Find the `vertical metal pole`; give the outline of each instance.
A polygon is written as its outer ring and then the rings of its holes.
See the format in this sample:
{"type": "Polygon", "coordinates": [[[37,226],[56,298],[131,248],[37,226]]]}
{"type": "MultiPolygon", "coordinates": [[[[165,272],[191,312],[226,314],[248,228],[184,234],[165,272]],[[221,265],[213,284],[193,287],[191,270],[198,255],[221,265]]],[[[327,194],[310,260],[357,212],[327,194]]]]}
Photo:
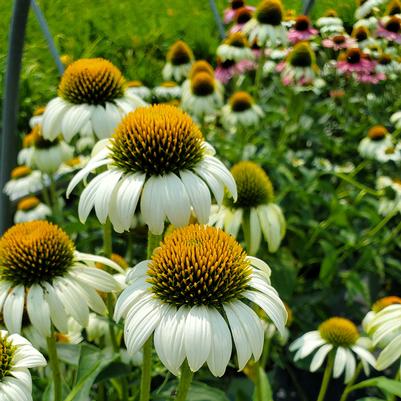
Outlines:
{"type": "Polygon", "coordinates": [[[225,34],[224,24],[223,23],[217,8],[216,4],[214,0],[209,0],[211,10],[212,10],[216,24],[218,28],[221,40],[222,39],[224,39],[226,35],[225,34]]]}
{"type": "Polygon", "coordinates": [[[59,54],[45,18],[41,10],[35,0],[31,0],[31,5],[43,33],[48,44],[49,49],[53,58],[55,62],[60,76],[64,73],[64,66],[61,61],[59,54]]]}
{"type": "Polygon", "coordinates": [[[315,1],[316,0],[304,0],[304,8],[303,13],[304,15],[308,15],[312,9],[314,5],[315,1]]]}
{"type": "Polygon", "coordinates": [[[25,34],[30,3],[30,0],[15,0],[13,10],[10,27],[8,53],[6,67],[3,105],[2,120],[2,133],[0,137],[0,236],[12,223],[11,206],[8,198],[3,192],[4,185],[9,179],[12,168],[16,165],[17,145],[17,118],[19,106],[19,82],[25,34]]]}

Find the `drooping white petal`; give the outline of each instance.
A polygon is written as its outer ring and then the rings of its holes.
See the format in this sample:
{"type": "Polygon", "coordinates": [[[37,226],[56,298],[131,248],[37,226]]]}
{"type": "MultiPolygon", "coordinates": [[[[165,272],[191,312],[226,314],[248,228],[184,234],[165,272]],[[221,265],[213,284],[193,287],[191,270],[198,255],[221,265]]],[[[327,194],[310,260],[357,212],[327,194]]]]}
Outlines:
{"type": "Polygon", "coordinates": [[[348,383],[352,378],[355,372],[356,362],[355,363],[355,358],[351,351],[347,348],[346,350],[347,356],[346,360],[345,373],[345,383],[348,383]]]}
{"type": "Polygon", "coordinates": [[[83,283],[92,287],[99,291],[108,292],[115,291],[119,290],[119,285],[112,275],[98,268],[86,267],[82,268],[76,268],[72,270],[70,274],[76,279],[83,283]]]}
{"type": "Polygon", "coordinates": [[[321,339],[319,332],[315,330],[315,331],[308,332],[303,335],[297,339],[289,346],[289,350],[293,352],[297,350],[302,347],[305,343],[311,340],[321,339]]]}
{"type": "Polygon", "coordinates": [[[195,168],[196,173],[203,179],[210,188],[218,204],[221,205],[224,197],[224,187],[220,182],[213,174],[206,170],[205,171],[202,167],[199,167],[195,168]]]}
{"type": "Polygon", "coordinates": [[[249,254],[254,255],[256,254],[260,246],[261,238],[261,229],[257,212],[255,208],[251,208],[250,211],[250,235],[249,254]]]}
{"type": "Polygon", "coordinates": [[[4,304],[3,311],[3,315],[5,324],[7,328],[10,333],[20,333],[21,329],[24,306],[25,291],[24,286],[18,285],[11,290],[6,299],[4,304]]]}
{"type": "Polygon", "coordinates": [[[26,368],[17,368],[13,367],[10,371],[10,375],[14,377],[19,381],[23,383],[23,384],[28,390],[31,394],[32,388],[32,380],[31,375],[28,369],[26,368]]]}
{"type": "Polygon", "coordinates": [[[190,369],[194,372],[198,371],[206,361],[210,353],[212,337],[208,309],[206,306],[193,306],[188,313],[185,324],[184,337],[184,341],[185,351],[190,369]]]}
{"type": "Polygon", "coordinates": [[[104,302],[100,296],[93,287],[88,285],[85,283],[80,283],[77,279],[70,275],[66,276],[66,277],[71,284],[73,285],[75,290],[79,293],[81,297],[86,298],[87,303],[90,308],[97,313],[101,315],[105,313],[107,309],[104,302]]]}
{"type": "Polygon", "coordinates": [[[61,130],[61,123],[66,111],[72,106],[62,99],[58,97],[51,100],[47,105],[45,111],[43,115],[42,126],[42,134],[45,139],[53,140],[60,134],[61,130]]]}
{"type": "Polygon", "coordinates": [[[50,313],[52,321],[54,325],[60,332],[64,333],[68,331],[68,327],[67,322],[68,318],[63,305],[59,297],[58,296],[56,291],[50,283],[45,282],[45,298],[49,306],[50,313]]]}
{"type": "Polygon", "coordinates": [[[33,284],[29,290],[27,296],[27,310],[30,320],[32,324],[38,331],[42,336],[46,337],[50,337],[51,332],[50,311],[49,306],[45,299],[44,294],[42,287],[37,284],[33,284]]]}
{"type": "Polygon", "coordinates": [[[0,313],[1,311],[4,303],[8,295],[8,293],[11,287],[11,283],[10,283],[6,281],[2,281],[1,283],[0,281],[0,313]]]}
{"type": "Polygon", "coordinates": [[[93,130],[95,134],[99,139],[103,139],[108,138],[112,135],[113,131],[110,127],[109,122],[110,118],[105,108],[98,104],[92,114],[92,122],[93,130]]]}
{"type": "Polygon", "coordinates": [[[101,256],[75,251],[74,253],[78,261],[90,262],[99,263],[110,267],[120,273],[124,273],[124,269],[115,262],[108,258],[101,256]]]}
{"type": "Polygon", "coordinates": [[[91,107],[85,104],[80,105],[75,105],[70,107],[66,112],[63,118],[61,126],[61,130],[66,141],[70,142],[74,135],[80,132],[84,125],[88,122],[92,112],[91,107]]]}
{"type": "Polygon", "coordinates": [[[319,348],[313,357],[310,367],[310,371],[313,372],[317,371],[320,368],[324,361],[327,355],[333,348],[334,347],[330,344],[325,344],[319,348]]]}
{"type": "MultiPolygon", "coordinates": [[[[355,345],[350,348],[362,359],[372,366],[374,366],[376,365],[376,361],[374,357],[369,351],[362,347],[358,345],[355,345]]],[[[399,355],[401,355],[401,349],[399,352],[399,355]]],[[[399,343],[400,345],[401,343],[401,342],[399,343]]]]}
{"type": "Polygon", "coordinates": [[[126,316],[130,310],[133,305],[141,298],[146,294],[146,287],[144,282],[138,280],[125,289],[120,295],[117,300],[114,312],[114,320],[118,322],[121,318],[126,316]]]}
{"type": "Polygon", "coordinates": [[[333,372],[333,376],[334,378],[338,378],[343,372],[345,368],[347,357],[347,355],[346,350],[342,347],[338,347],[335,355],[333,372]]]}

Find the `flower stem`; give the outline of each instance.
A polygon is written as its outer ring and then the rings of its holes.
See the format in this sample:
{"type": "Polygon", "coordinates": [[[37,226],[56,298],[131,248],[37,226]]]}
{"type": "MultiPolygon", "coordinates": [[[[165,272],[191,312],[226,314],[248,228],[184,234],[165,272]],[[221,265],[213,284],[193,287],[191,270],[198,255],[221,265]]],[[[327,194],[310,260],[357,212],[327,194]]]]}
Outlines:
{"type": "Polygon", "coordinates": [[[103,226],[103,253],[105,257],[110,258],[112,254],[112,230],[111,223],[109,219],[108,218],[103,226]]]}
{"type": "Polygon", "coordinates": [[[178,387],[177,394],[175,401],[185,401],[192,381],[193,376],[193,372],[190,369],[188,364],[186,360],[185,360],[181,368],[181,375],[178,387]]]}
{"type": "Polygon", "coordinates": [[[56,340],[53,332],[52,335],[47,338],[47,342],[48,354],[51,367],[52,371],[54,391],[54,401],[62,401],[62,388],[61,375],[58,358],[56,344],[56,340]]]}
{"type": "Polygon", "coordinates": [[[334,354],[332,351],[329,355],[327,364],[325,369],[321,386],[317,400],[318,401],[324,401],[331,375],[333,369],[334,361],[334,354]]]}
{"type": "Polygon", "coordinates": [[[260,96],[260,92],[262,79],[263,73],[263,69],[265,62],[266,59],[265,54],[265,47],[263,44],[260,49],[260,54],[258,66],[256,73],[255,80],[255,95],[259,100],[260,96]]]}
{"type": "Polygon", "coordinates": [[[347,384],[344,390],[340,399],[340,401],[346,401],[350,392],[351,392],[350,389],[353,385],[359,376],[362,369],[362,364],[360,361],[359,363],[352,378],[351,379],[347,384]]]}

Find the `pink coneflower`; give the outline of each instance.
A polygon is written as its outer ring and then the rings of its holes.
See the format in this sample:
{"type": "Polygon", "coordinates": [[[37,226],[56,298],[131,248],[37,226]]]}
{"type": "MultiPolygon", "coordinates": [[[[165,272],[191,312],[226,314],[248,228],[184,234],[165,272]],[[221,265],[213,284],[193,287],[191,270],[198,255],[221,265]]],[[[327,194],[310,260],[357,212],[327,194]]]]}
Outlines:
{"type": "Polygon", "coordinates": [[[250,10],[250,7],[244,7],[237,9],[235,14],[234,17],[234,25],[230,28],[229,32],[230,34],[234,33],[241,32],[245,24],[252,19],[252,14],[253,10],[250,10]]]}
{"type": "Polygon", "coordinates": [[[255,10],[255,7],[250,6],[246,6],[244,1],[242,0],[231,0],[230,3],[230,7],[224,10],[224,23],[227,24],[231,23],[235,18],[238,10],[242,8],[252,12],[255,10]]]}
{"type": "Polygon", "coordinates": [[[334,35],[329,38],[322,40],[322,45],[327,48],[330,48],[336,51],[337,51],[353,47],[357,46],[356,45],[356,41],[348,36],[344,35],[334,35]]]}
{"type": "Polygon", "coordinates": [[[373,70],[367,73],[357,73],[356,76],[356,80],[361,83],[373,84],[377,84],[382,81],[386,79],[386,75],[382,72],[378,72],[373,70]]]}
{"type": "Polygon", "coordinates": [[[290,29],[288,33],[288,37],[289,41],[293,44],[303,41],[308,40],[312,37],[316,35],[318,31],[312,27],[310,20],[307,16],[302,15],[297,17],[294,24],[292,29],[290,29]]]}
{"type": "Polygon", "coordinates": [[[341,72],[347,74],[351,73],[364,74],[370,74],[374,69],[375,63],[370,60],[366,58],[366,56],[360,49],[356,48],[350,48],[344,53],[340,54],[339,58],[336,64],[337,69],[341,72]]]}
{"type": "Polygon", "coordinates": [[[401,19],[395,16],[391,16],[384,19],[380,22],[376,34],[377,36],[383,38],[387,39],[388,41],[392,41],[401,44],[401,19]]]}
{"type": "Polygon", "coordinates": [[[227,60],[223,61],[219,60],[217,66],[215,70],[215,78],[223,84],[227,83],[235,76],[243,74],[247,72],[256,68],[256,63],[252,61],[248,60],[244,60],[237,62],[233,60],[227,60]]]}

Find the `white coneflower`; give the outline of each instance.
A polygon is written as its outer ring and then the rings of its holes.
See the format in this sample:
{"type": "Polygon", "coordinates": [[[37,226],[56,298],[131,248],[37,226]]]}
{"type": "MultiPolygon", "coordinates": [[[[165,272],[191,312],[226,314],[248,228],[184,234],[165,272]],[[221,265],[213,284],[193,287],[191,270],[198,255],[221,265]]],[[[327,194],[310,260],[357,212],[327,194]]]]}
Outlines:
{"type": "Polygon", "coordinates": [[[75,250],[73,242],[61,228],[46,221],[35,221],[18,224],[10,228],[0,239],[0,305],[6,327],[10,331],[20,333],[25,308],[29,319],[33,326],[45,337],[50,337],[52,323],[61,332],[67,332],[68,315],[72,317],[83,326],[87,326],[89,314],[89,308],[102,315],[106,310],[106,306],[97,291],[109,292],[120,289],[118,284],[111,275],[94,266],[94,262],[99,261],[117,270],[122,270],[119,266],[107,258],[89,254],[81,253],[75,250]]]}
{"type": "Polygon", "coordinates": [[[380,176],[377,180],[377,189],[384,191],[383,195],[379,200],[379,214],[383,215],[387,215],[393,213],[397,211],[401,212],[401,179],[393,179],[387,176],[380,176]]]}
{"type": "Polygon", "coordinates": [[[257,105],[252,97],[249,93],[242,91],[235,93],[231,96],[227,105],[222,108],[222,124],[228,128],[256,126],[264,114],[260,106],[257,105]]]}
{"type": "Polygon", "coordinates": [[[42,124],[43,115],[45,110],[45,107],[43,106],[39,106],[34,110],[33,115],[30,119],[29,121],[29,125],[31,128],[32,129],[38,124],[42,124]]]}
{"type": "Polygon", "coordinates": [[[170,47],[166,57],[167,61],[162,71],[163,79],[167,81],[172,80],[179,82],[181,82],[188,77],[194,58],[192,51],[186,43],[180,40],[179,40],[170,47]]]}
{"type": "Polygon", "coordinates": [[[377,58],[376,72],[380,72],[386,74],[386,78],[387,77],[391,79],[398,79],[399,74],[401,71],[401,64],[399,60],[394,57],[390,54],[380,54],[377,58]]]}
{"type": "Polygon", "coordinates": [[[345,30],[342,19],[338,17],[338,15],[336,11],[332,9],[328,9],[323,16],[316,20],[316,24],[319,28],[320,33],[324,35],[343,34],[345,30]]]}
{"type": "Polygon", "coordinates": [[[153,92],[156,98],[159,103],[166,102],[173,100],[177,100],[181,99],[182,90],[180,86],[175,82],[171,81],[167,81],[162,83],[158,86],[154,88],[153,87],[153,92]]]}
{"type": "Polygon", "coordinates": [[[66,161],[62,164],[60,166],[58,170],[57,171],[57,176],[60,176],[74,172],[77,170],[81,169],[86,166],[90,158],[87,156],[77,156],[66,161]]]}
{"type": "Polygon", "coordinates": [[[368,331],[371,336],[375,346],[379,346],[382,350],[377,360],[376,367],[379,370],[383,370],[392,365],[394,363],[398,361],[400,373],[401,371],[401,305],[398,301],[393,303],[379,311],[371,320],[368,324],[368,331]]]}
{"type": "Polygon", "coordinates": [[[382,0],[359,0],[359,5],[355,12],[355,18],[359,20],[360,19],[367,17],[374,9],[381,6],[386,1],[382,0]]]}
{"type": "Polygon", "coordinates": [[[245,60],[254,60],[255,56],[250,48],[247,40],[245,35],[239,31],[228,36],[223,43],[217,49],[216,54],[222,61],[231,60],[238,62],[245,60]]]}
{"type": "Polygon", "coordinates": [[[4,192],[10,197],[11,201],[13,201],[23,197],[34,193],[40,191],[43,187],[42,176],[41,172],[36,170],[34,171],[30,168],[26,166],[18,166],[12,170],[11,175],[11,179],[5,184],[4,188],[4,192]]]}
{"type": "Polygon", "coordinates": [[[384,148],[384,147],[379,149],[376,154],[375,157],[377,161],[384,163],[391,161],[398,163],[401,161],[401,143],[397,143],[399,144],[388,146],[390,147],[384,148]]]}
{"type": "Polygon", "coordinates": [[[28,401],[32,400],[32,379],[28,368],[33,368],[46,366],[47,362],[41,353],[35,349],[29,341],[17,334],[10,334],[4,330],[0,330],[0,399],[6,401],[28,401]]]}
{"type": "Polygon", "coordinates": [[[377,45],[377,40],[371,37],[369,27],[363,25],[361,26],[354,26],[351,36],[356,41],[357,47],[358,47],[363,50],[368,47],[375,46],[377,45]]]}
{"type": "Polygon", "coordinates": [[[394,128],[401,129],[401,111],[396,111],[398,112],[393,113],[390,118],[390,122],[396,127],[394,128]]]}
{"type": "Polygon", "coordinates": [[[223,105],[223,101],[222,86],[219,86],[215,78],[207,72],[200,72],[191,78],[188,92],[183,90],[182,99],[182,108],[198,119],[215,114],[218,109],[223,105]]]}
{"type": "Polygon", "coordinates": [[[248,247],[248,253],[253,255],[257,253],[263,236],[268,245],[269,252],[276,252],[285,234],[286,226],[285,220],[280,207],[274,203],[273,187],[270,180],[262,168],[254,163],[249,161],[242,161],[235,165],[231,171],[234,177],[237,186],[238,196],[236,203],[227,200],[224,206],[215,210],[209,221],[212,224],[223,229],[235,237],[237,236],[240,228],[242,227],[248,247]]]}
{"type": "Polygon", "coordinates": [[[370,353],[366,347],[368,342],[366,338],[360,337],[358,330],[354,323],[347,319],[339,317],[334,317],[327,320],[320,325],[318,330],[312,331],[305,334],[292,343],[290,347],[290,351],[296,351],[294,358],[295,361],[306,357],[315,352],[310,367],[311,372],[317,371],[322,365],[327,357],[330,355],[334,358],[333,372],[332,373],[334,378],[339,378],[345,371],[345,383],[349,382],[352,378],[355,372],[356,366],[355,354],[361,360],[366,374],[369,375],[369,365],[374,366],[376,362],[374,356],[370,353]]]}
{"type": "Polygon", "coordinates": [[[62,76],[57,97],[49,102],[44,113],[42,122],[43,136],[47,139],[53,140],[62,133],[68,143],[74,136],[82,131],[85,134],[92,133],[100,139],[109,138],[124,115],[140,106],[144,106],[145,102],[137,96],[127,92],[124,78],[118,68],[108,61],[100,58],[80,59],[69,65],[62,76]]]}
{"type": "Polygon", "coordinates": [[[127,84],[127,93],[137,96],[144,100],[144,101],[148,102],[152,99],[151,98],[152,93],[150,89],[144,85],[141,81],[136,80],[132,81],[128,81],[127,84]]]}
{"type": "Polygon", "coordinates": [[[232,176],[223,164],[215,157],[213,148],[205,142],[199,128],[188,115],[174,106],[166,105],[155,105],[150,107],[137,109],[123,120],[110,140],[105,141],[104,146],[72,180],[67,190],[67,197],[76,185],[98,167],[107,166],[107,170],[98,175],[92,180],[81,194],[79,204],[79,217],[83,223],[94,206],[99,222],[104,223],[108,216],[116,232],[121,232],[130,228],[139,200],[141,215],[153,234],[162,234],[166,217],[176,227],[188,224],[192,207],[200,223],[207,223],[211,206],[211,190],[218,203],[222,202],[225,186],[236,199],[236,186],[232,176]]]}
{"type": "MultiPolygon", "coordinates": [[[[181,86],[182,90],[182,98],[191,94],[191,80],[199,73],[203,72],[208,74],[213,78],[215,77],[215,73],[213,67],[205,60],[198,60],[193,63],[189,74],[188,79],[185,80],[181,86]]],[[[222,93],[223,89],[218,86],[218,90],[222,93]]],[[[218,82],[216,82],[217,85],[222,85],[218,82]]]]}
{"type": "Polygon", "coordinates": [[[115,320],[125,319],[125,342],[130,353],[137,352],[154,332],[154,342],[156,350],[162,362],[173,374],[177,374],[180,367],[186,359],[192,372],[198,371],[206,362],[213,375],[222,377],[231,357],[233,339],[237,352],[238,366],[241,371],[253,354],[256,361],[261,356],[263,345],[263,326],[260,319],[247,302],[259,305],[283,334],[287,316],[285,308],[276,291],[270,284],[270,268],[261,260],[247,256],[239,244],[225,232],[216,228],[198,225],[191,225],[173,231],[154,252],[152,259],[141,262],[130,273],[131,284],[118,299],[115,311],[115,320]]]}
{"type": "Polygon", "coordinates": [[[25,198],[18,202],[17,206],[17,210],[14,216],[14,223],[19,223],[31,221],[36,220],[46,220],[48,216],[51,216],[52,212],[50,208],[39,200],[37,197],[34,196],[25,198]]]}
{"type": "Polygon", "coordinates": [[[58,170],[62,163],[72,158],[74,151],[73,147],[69,146],[65,141],[58,137],[53,140],[46,140],[41,134],[41,126],[36,124],[35,131],[35,136],[33,139],[33,147],[30,162],[30,167],[35,168],[44,173],[49,174],[53,174],[58,170]]]}
{"type": "Polygon", "coordinates": [[[385,150],[393,145],[391,136],[385,126],[377,125],[370,128],[366,137],[362,139],[358,146],[358,150],[361,156],[367,158],[376,159],[377,155],[380,150],[385,150]]]}
{"type": "Polygon", "coordinates": [[[367,334],[369,332],[371,323],[373,322],[378,313],[382,311],[385,308],[391,305],[396,304],[401,304],[401,298],[397,296],[387,296],[377,300],[372,306],[371,310],[367,313],[362,322],[362,326],[367,334]]]}
{"type": "Polygon", "coordinates": [[[263,0],[256,9],[255,16],[248,22],[244,26],[243,30],[248,36],[250,43],[256,41],[259,46],[264,47],[267,45],[275,46],[279,44],[287,44],[287,31],[282,23],[283,17],[283,7],[280,0],[263,0]]]}

